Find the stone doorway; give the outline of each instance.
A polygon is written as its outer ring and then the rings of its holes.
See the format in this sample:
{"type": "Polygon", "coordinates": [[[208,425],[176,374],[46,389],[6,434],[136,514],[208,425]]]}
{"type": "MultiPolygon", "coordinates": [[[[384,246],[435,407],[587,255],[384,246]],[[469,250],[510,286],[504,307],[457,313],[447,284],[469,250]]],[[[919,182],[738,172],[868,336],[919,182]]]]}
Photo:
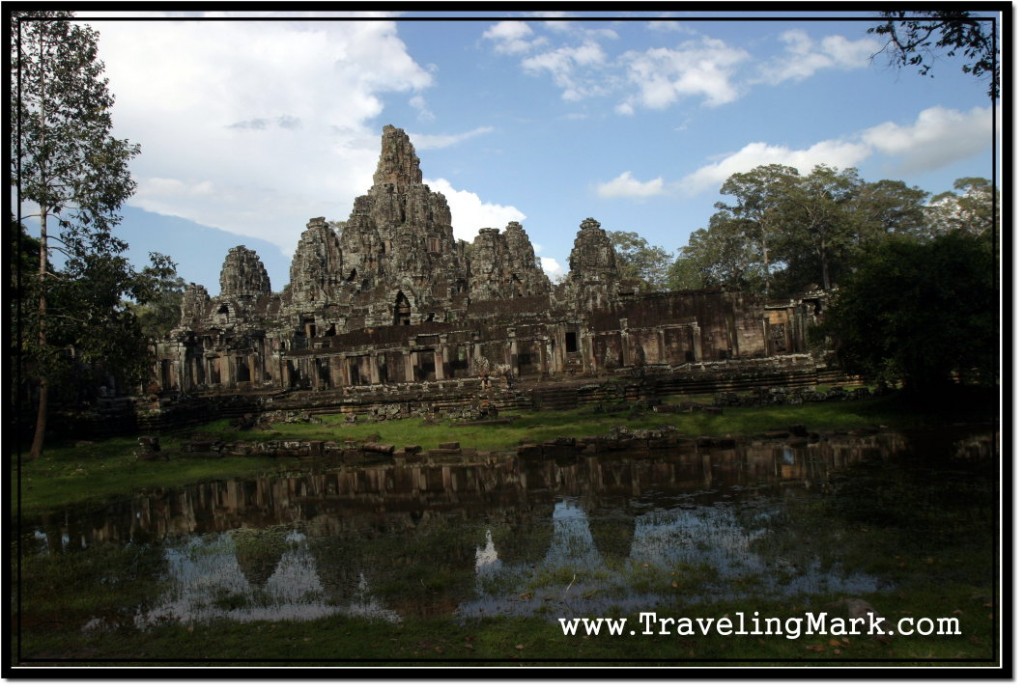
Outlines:
{"type": "Polygon", "coordinates": [[[396,298],[394,312],[394,325],[411,325],[411,305],[403,292],[399,291],[396,298]]]}

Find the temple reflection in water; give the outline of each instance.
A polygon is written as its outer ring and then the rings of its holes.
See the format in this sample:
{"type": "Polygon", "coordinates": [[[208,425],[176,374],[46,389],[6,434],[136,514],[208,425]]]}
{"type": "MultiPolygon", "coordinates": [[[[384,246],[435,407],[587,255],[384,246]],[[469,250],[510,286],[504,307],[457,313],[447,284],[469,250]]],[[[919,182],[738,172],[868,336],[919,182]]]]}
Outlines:
{"type": "Polygon", "coordinates": [[[849,590],[871,590],[877,585],[855,574],[842,575],[811,561],[786,574],[787,564],[757,548],[758,541],[775,529],[782,500],[828,490],[833,475],[864,459],[885,460],[903,452],[908,441],[896,434],[838,436],[815,444],[740,443],[731,448],[690,448],[659,456],[583,457],[571,462],[525,461],[512,454],[490,454],[473,463],[326,468],[246,480],[225,480],[148,493],[95,512],[68,512],[50,517],[33,531],[41,552],[69,552],[101,543],[148,545],[163,551],[164,572],[152,576],[165,584],[160,599],[138,611],[139,627],[165,620],[198,621],[225,616],[240,621],[310,619],[336,613],[395,621],[414,615],[456,614],[463,617],[567,611],[629,601],[656,605],[657,585],[692,589],[694,599],[736,594],[735,584],[756,575],[759,588],[774,587],[784,592],[810,592],[826,583],[849,590]]]}

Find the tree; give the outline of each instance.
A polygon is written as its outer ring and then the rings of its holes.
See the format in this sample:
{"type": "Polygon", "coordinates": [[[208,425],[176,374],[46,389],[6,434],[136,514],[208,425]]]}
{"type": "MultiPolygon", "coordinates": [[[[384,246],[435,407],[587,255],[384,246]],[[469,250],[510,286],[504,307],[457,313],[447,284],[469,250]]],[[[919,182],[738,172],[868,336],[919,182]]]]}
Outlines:
{"type": "MultiPolygon", "coordinates": [[[[47,306],[47,349],[14,347],[23,356],[17,368],[17,391],[22,395],[29,393],[40,372],[45,372],[52,392],[48,403],[75,407],[94,397],[100,386],[108,386],[111,378],[122,384],[135,385],[148,377],[151,361],[148,346],[151,339],[164,336],[180,317],[180,287],[184,282],[176,275],[174,262],[162,255],[151,254],[151,266],[136,272],[122,255],[90,254],[72,258],[59,268],[49,267],[47,306]]],[[[29,269],[13,273],[14,309],[20,312],[22,331],[32,333],[37,329],[38,311],[33,309],[39,284],[29,269]]],[[[23,270],[38,254],[39,241],[21,229],[21,262],[23,270]]]]}
{"type": "Polygon", "coordinates": [[[138,299],[130,304],[138,321],[143,336],[148,340],[156,340],[166,337],[170,330],[177,326],[181,317],[181,302],[187,285],[186,281],[177,275],[177,267],[170,257],[157,253],[150,253],[150,266],[146,267],[138,276],[139,282],[138,299]]]}
{"type": "Polygon", "coordinates": [[[909,187],[905,182],[885,179],[875,182],[862,184],[853,202],[857,212],[858,244],[868,244],[894,234],[898,234],[916,237],[925,237],[929,236],[924,206],[928,193],[916,187],[909,187]]]}
{"type": "Polygon", "coordinates": [[[608,235],[616,252],[617,265],[623,278],[630,278],[639,280],[647,291],[665,290],[668,286],[668,273],[671,262],[671,255],[662,247],[650,244],[635,232],[617,231],[609,231],[608,235]]]}
{"type": "Polygon", "coordinates": [[[681,249],[679,257],[673,266],[672,275],[687,284],[672,286],[676,288],[699,288],[720,287],[730,290],[749,292],[765,282],[761,271],[761,258],[757,244],[751,241],[749,233],[745,232],[749,224],[746,220],[737,218],[728,212],[720,211],[711,218],[707,229],[702,228],[692,233],[686,246],[681,249]]]}
{"type": "Polygon", "coordinates": [[[798,171],[794,168],[777,164],[760,166],[746,173],[737,173],[729,177],[720,190],[721,194],[735,197],[736,203],[730,206],[722,202],[716,203],[716,208],[727,213],[740,225],[736,226],[749,240],[757,245],[762,264],[763,293],[766,297],[771,294],[771,281],[777,259],[774,254],[780,234],[785,230],[784,204],[790,189],[798,179],[798,171]]]}
{"type": "Polygon", "coordinates": [[[868,33],[880,35],[888,39],[883,51],[889,55],[891,63],[897,67],[914,66],[921,75],[928,75],[934,64],[936,52],[951,57],[960,56],[964,61],[962,72],[989,80],[988,95],[994,101],[999,98],[1000,68],[998,62],[995,20],[974,17],[968,11],[944,9],[935,11],[884,11],[885,23],[868,29],[868,33]]]}
{"type": "Polygon", "coordinates": [[[668,272],[668,289],[675,291],[698,290],[708,287],[705,283],[699,267],[694,258],[684,255],[686,247],[682,247],[679,254],[670,266],[668,272]]]}
{"type": "MultiPolygon", "coordinates": [[[[56,352],[50,341],[50,332],[62,328],[56,320],[69,315],[50,315],[48,308],[54,287],[66,292],[67,285],[54,280],[50,265],[51,249],[62,251],[70,267],[69,278],[79,274],[90,261],[105,264],[104,271],[124,269],[108,261],[128,246],[110,233],[119,221],[118,210],[136,188],[128,169],[129,161],[140,152],[138,146],[112,136],[111,112],[114,100],[102,75],[104,67],[97,57],[97,33],[87,26],[75,23],[70,12],[17,13],[12,19],[11,76],[10,112],[14,119],[11,144],[12,182],[16,187],[19,224],[31,215],[38,218],[40,232],[33,347],[38,364],[54,360],[56,352]],[[56,220],[60,234],[51,236],[50,221],[56,220]],[[35,207],[32,214],[22,215],[26,205],[35,207]]],[[[46,427],[51,370],[42,365],[36,368],[38,399],[36,422],[30,457],[34,459],[41,455],[46,427]]]]}
{"type": "Polygon", "coordinates": [[[864,375],[874,382],[890,385],[902,384],[907,390],[921,394],[933,393],[953,382],[992,384],[995,376],[995,351],[998,341],[995,317],[996,304],[993,282],[993,255],[991,245],[979,238],[962,235],[947,235],[925,242],[913,238],[894,236],[883,241],[867,256],[849,282],[842,287],[826,315],[826,328],[833,341],[839,362],[847,371],[864,375]]]}
{"type": "Polygon", "coordinates": [[[959,179],[954,182],[954,191],[947,191],[932,197],[927,213],[930,229],[937,235],[955,233],[971,235],[985,238],[991,242],[998,222],[996,193],[989,179],[972,177],[959,179]]]}
{"type": "MultiPolygon", "coordinates": [[[[856,170],[851,168],[842,171],[823,165],[817,165],[810,174],[800,177],[784,191],[785,236],[780,241],[780,245],[796,256],[805,255],[812,257],[819,270],[820,285],[826,290],[831,290],[837,261],[850,250],[856,239],[855,224],[852,203],[862,182],[856,170]]],[[[794,264],[795,256],[788,261],[791,269],[794,264]]]]}

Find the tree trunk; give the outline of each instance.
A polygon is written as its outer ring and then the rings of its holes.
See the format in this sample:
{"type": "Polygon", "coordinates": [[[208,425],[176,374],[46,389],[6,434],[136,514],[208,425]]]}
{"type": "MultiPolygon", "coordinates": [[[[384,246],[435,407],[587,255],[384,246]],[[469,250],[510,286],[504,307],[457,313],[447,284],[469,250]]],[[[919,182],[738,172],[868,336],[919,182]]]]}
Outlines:
{"type": "Polygon", "coordinates": [[[48,382],[46,377],[39,377],[38,386],[38,405],[35,429],[30,454],[31,460],[38,460],[42,452],[45,434],[47,419],[48,387],[48,382]]]}
{"type": "MultiPolygon", "coordinates": [[[[48,237],[47,233],[48,203],[40,203],[40,241],[38,279],[39,298],[38,307],[38,342],[40,361],[36,364],[40,367],[37,417],[32,444],[30,450],[30,459],[38,460],[42,453],[44,443],[48,410],[48,379],[45,366],[47,343],[46,318],[47,314],[46,285],[48,262],[48,237]]],[[[44,150],[47,142],[46,114],[47,96],[47,83],[45,79],[45,69],[40,70],[40,103],[39,116],[40,128],[40,150],[44,150]]],[[[41,33],[39,54],[40,66],[45,65],[45,41],[41,33]]],[[[44,182],[48,173],[48,161],[44,159],[40,162],[39,175],[44,182]]]]}
{"type": "Polygon", "coordinates": [[[767,237],[767,230],[762,223],[762,249],[764,269],[765,279],[765,287],[764,291],[765,297],[768,297],[770,293],[770,270],[769,251],[767,237]]]}
{"type": "MultiPolygon", "coordinates": [[[[39,285],[38,326],[38,344],[40,356],[45,360],[45,353],[47,345],[46,320],[47,306],[45,284],[48,260],[47,241],[47,211],[44,207],[40,212],[40,252],[38,281],[39,285]]],[[[37,416],[32,445],[30,451],[30,459],[37,460],[41,455],[44,442],[47,419],[48,391],[48,380],[45,374],[41,373],[38,380],[39,387],[37,416]]]]}
{"type": "Polygon", "coordinates": [[[822,248],[819,253],[821,264],[823,287],[824,290],[829,291],[831,288],[830,277],[827,252],[822,248]]]}

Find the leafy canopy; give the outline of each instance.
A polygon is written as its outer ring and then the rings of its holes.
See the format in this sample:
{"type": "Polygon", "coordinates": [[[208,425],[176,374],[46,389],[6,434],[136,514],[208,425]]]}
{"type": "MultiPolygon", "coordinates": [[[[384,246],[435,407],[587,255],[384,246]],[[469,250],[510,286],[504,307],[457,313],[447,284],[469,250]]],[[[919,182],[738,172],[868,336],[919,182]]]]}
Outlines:
{"type": "Polygon", "coordinates": [[[889,55],[891,63],[897,67],[912,66],[922,75],[930,75],[937,54],[952,58],[959,57],[963,60],[962,71],[989,82],[988,95],[994,101],[1000,97],[1000,72],[994,19],[978,18],[965,10],[941,9],[932,11],[886,11],[882,13],[886,22],[868,29],[868,33],[876,34],[887,38],[887,43],[883,51],[889,55]]]}
{"type": "Polygon", "coordinates": [[[826,317],[826,328],[834,343],[840,364],[848,371],[865,375],[874,382],[890,385],[903,384],[907,389],[918,392],[935,391],[955,381],[984,384],[994,383],[997,331],[992,244],[976,237],[952,233],[924,242],[908,237],[891,237],[879,244],[869,256],[865,257],[854,276],[839,292],[826,317]]]}

